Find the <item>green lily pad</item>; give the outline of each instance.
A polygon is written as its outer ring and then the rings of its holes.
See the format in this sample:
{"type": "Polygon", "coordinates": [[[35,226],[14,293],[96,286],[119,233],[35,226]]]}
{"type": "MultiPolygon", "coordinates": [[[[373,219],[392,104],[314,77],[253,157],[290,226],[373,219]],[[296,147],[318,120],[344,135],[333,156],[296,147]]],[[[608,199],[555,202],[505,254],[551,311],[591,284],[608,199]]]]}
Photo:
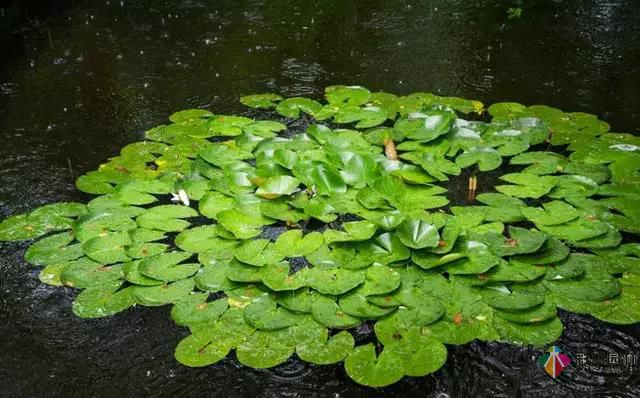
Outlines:
{"type": "Polygon", "coordinates": [[[83,256],[82,245],[78,244],[69,245],[74,239],[74,234],[70,232],[64,232],[49,236],[33,244],[25,253],[25,260],[34,265],[45,265],[74,260],[83,256]]]}
{"type": "Polygon", "coordinates": [[[488,171],[496,169],[502,164],[502,158],[499,152],[492,148],[480,147],[473,147],[456,157],[456,164],[462,168],[466,168],[472,165],[477,164],[480,171],[488,171]]]}
{"type": "Polygon", "coordinates": [[[123,282],[114,282],[112,285],[106,284],[99,287],[89,288],[80,293],[74,301],[72,308],[75,315],[82,318],[96,318],[110,316],[123,311],[135,305],[134,293],[135,289],[133,286],[118,290],[123,282]]]}
{"type": "Polygon", "coordinates": [[[128,256],[126,247],[131,244],[131,239],[128,232],[123,231],[119,232],[113,232],[106,235],[97,237],[90,239],[82,244],[82,249],[87,256],[95,260],[104,264],[111,264],[119,262],[126,262],[130,260],[130,257],[128,256]]]}
{"type": "Polygon", "coordinates": [[[315,232],[310,233],[303,236],[303,232],[301,230],[293,229],[281,234],[277,239],[274,246],[276,252],[285,257],[298,257],[307,255],[313,253],[321,247],[324,241],[322,234],[315,232]]]}
{"type": "Polygon", "coordinates": [[[440,241],[440,237],[436,228],[433,224],[426,223],[419,220],[405,220],[397,229],[396,235],[405,246],[415,249],[422,249],[428,247],[436,247],[440,241]]]}
{"type": "Polygon", "coordinates": [[[265,109],[272,108],[276,106],[275,102],[281,101],[283,99],[280,95],[276,94],[266,93],[268,94],[256,94],[244,96],[240,98],[240,102],[244,105],[253,108],[261,108],[265,109]]]}
{"type": "Polygon", "coordinates": [[[256,191],[256,195],[268,199],[273,199],[285,195],[289,195],[295,192],[300,182],[299,180],[293,177],[284,175],[282,176],[272,177],[267,179],[259,185],[259,187],[256,191]]]}
{"type": "Polygon", "coordinates": [[[236,354],[238,361],[244,365],[257,369],[274,367],[286,361],[295,352],[295,347],[287,345],[281,342],[278,331],[264,331],[258,330],[237,347],[236,354]]]}
{"type": "Polygon", "coordinates": [[[588,216],[582,216],[572,221],[558,225],[540,225],[538,226],[540,230],[560,240],[575,241],[579,241],[593,238],[601,236],[607,233],[609,229],[605,223],[595,218],[588,216]]]}
{"type": "Polygon", "coordinates": [[[385,348],[377,357],[374,345],[370,343],[365,345],[356,347],[345,360],[345,368],[347,375],[359,384],[371,387],[383,387],[394,383],[400,380],[404,375],[404,368],[400,357],[394,354],[393,350],[385,348]]]}
{"type": "Polygon", "coordinates": [[[562,333],[563,329],[562,322],[557,318],[542,322],[529,324],[514,323],[496,316],[494,323],[502,341],[519,344],[526,344],[541,347],[545,346],[557,340],[562,333]]]}
{"type": "Polygon", "coordinates": [[[538,176],[534,174],[526,173],[514,173],[501,176],[500,179],[517,185],[499,185],[495,187],[501,193],[519,198],[539,198],[549,193],[557,183],[555,178],[548,176],[538,176]]]}
{"type": "Polygon", "coordinates": [[[223,359],[229,354],[231,347],[227,341],[213,340],[205,336],[201,336],[196,334],[192,334],[180,341],[175,351],[175,357],[177,361],[184,365],[191,367],[201,367],[211,365],[218,362],[223,359]]]}
{"type": "Polygon", "coordinates": [[[296,321],[296,315],[283,308],[279,308],[276,301],[266,292],[251,301],[244,309],[244,318],[247,323],[257,329],[262,330],[275,330],[285,328],[294,325],[296,321]]]}
{"type": "Polygon", "coordinates": [[[522,215],[537,225],[557,225],[566,223],[576,219],[580,213],[572,206],[562,201],[553,201],[543,204],[544,209],[528,207],[521,209],[522,215]]]}
{"type": "Polygon", "coordinates": [[[328,333],[325,328],[322,336],[317,339],[310,340],[302,344],[296,346],[296,352],[299,358],[307,362],[322,365],[333,364],[341,361],[353,350],[354,344],[354,338],[349,332],[345,331],[340,332],[328,339],[328,333]]]}
{"type": "Polygon", "coordinates": [[[146,306],[160,306],[175,303],[186,299],[191,293],[195,285],[193,278],[188,278],[168,284],[165,284],[157,286],[137,286],[133,292],[136,303],[146,306]]]}
{"type": "Polygon", "coordinates": [[[174,251],[160,254],[143,259],[138,266],[139,272],[146,277],[167,282],[175,281],[187,278],[195,274],[200,267],[199,263],[180,263],[193,255],[187,252],[174,251]]]}
{"type": "Polygon", "coordinates": [[[288,98],[278,103],[276,107],[276,111],[283,116],[291,118],[298,118],[301,111],[310,115],[313,116],[317,113],[319,113],[322,108],[322,105],[316,101],[310,99],[299,97],[292,98],[288,98]]]}
{"type": "Polygon", "coordinates": [[[318,295],[315,299],[311,306],[311,312],[314,319],[321,324],[329,328],[342,329],[346,329],[357,325],[361,323],[360,319],[347,314],[343,312],[336,302],[332,299],[326,296],[322,296],[318,295]]]}
{"type": "Polygon", "coordinates": [[[175,323],[181,326],[186,326],[206,322],[210,323],[217,320],[228,308],[228,304],[226,298],[216,300],[211,302],[207,301],[209,293],[193,293],[182,301],[175,303],[171,311],[171,316],[175,323]]]}

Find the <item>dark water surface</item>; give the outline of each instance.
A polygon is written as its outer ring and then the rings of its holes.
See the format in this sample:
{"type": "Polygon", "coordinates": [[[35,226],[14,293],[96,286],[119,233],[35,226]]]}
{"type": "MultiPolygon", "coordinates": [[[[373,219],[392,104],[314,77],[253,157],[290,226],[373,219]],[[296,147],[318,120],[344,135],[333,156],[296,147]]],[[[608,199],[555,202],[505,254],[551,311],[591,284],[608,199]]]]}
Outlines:
{"type": "MultiPolygon", "coordinates": [[[[141,139],[144,130],[165,121],[167,114],[186,107],[204,107],[224,114],[243,110],[237,99],[242,94],[267,91],[319,97],[327,84],[356,84],[400,94],[423,91],[474,98],[486,103],[507,100],[592,112],[611,123],[614,131],[640,133],[640,2],[636,0],[539,0],[305,1],[196,0],[24,1],[0,1],[0,218],[60,200],[85,200],[72,185],[76,176],[95,168],[125,144],[141,139]],[[506,8],[523,7],[521,20],[507,20],[506,8]]],[[[392,387],[373,391],[349,381],[341,366],[317,367],[293,360],[272,370],[258,371],[241,366],[232,357],[208,368],[192,369],[176,364],[172,351],[185,332],[170,321],[168,308],[137,308],[104,320],[80,320],[70,313],[74,290],[41,285],[36,271],[21,260],[27,244],[1,244],[0,249],[0,396],[123,397],[160,396],[319,396],[342,397],[378,395],[440,397],[640,396],[640,369],[593,365],[602,355],[635,356],[640,363],[640,327],[613,327],[586,317],[564,314],[565,332],[558,344],[574,361],[557,380],[550,379],[535,362],[542,351],[493,343],[475,343],[450,349],[447,365],[435,374],[422,378],[406,378],[392,387]],[[577,364],[580,353],[586,355],[591,364],[577,364]]]]}

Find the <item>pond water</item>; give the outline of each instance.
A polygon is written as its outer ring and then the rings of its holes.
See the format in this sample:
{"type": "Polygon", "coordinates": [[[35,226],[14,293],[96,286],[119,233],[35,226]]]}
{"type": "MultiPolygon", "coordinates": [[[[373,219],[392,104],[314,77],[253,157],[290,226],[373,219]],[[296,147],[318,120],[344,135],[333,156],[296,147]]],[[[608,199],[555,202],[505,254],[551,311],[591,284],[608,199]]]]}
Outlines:
{"type": "MultiPolygon", "coordinates": [[[[610,123],[615,131],[640,134],[640,4],[635,0],[596,0],[589,2],[566,0],[423,0],[419,1],[271,0],[170,0],[154,1],[132,0],[62,0],[43,2],[17,0],[0,2],[0,219],[51,202],[86,199],[73,186],[75,177],[96,167],[126,144],[141,139],[145,129],[164,122],[168,114],[187,107],[203,107],[221,113],[243,112],[238,96],[262,91],[318,97],[329,84],[358,84],[399,94],[421,91],[478,99],[486,103],[508,100],[594,113],[610,123]],[[506,19],[508,7],[523,7],[521,19],[506,19]]],[[[370,390],[349,380],[341,366],[316,367],[294,360],[271,370],[258,371],[241,366],[232,357],[208,368],[192,369],[176,364],[172,350],[186,332],[173,324],[166,309],[137,308],[107,319],[81,320],[71,314],[72,289],[48,287],[38,282],[37,271],[22,260],[26,244],[0,245],[0,396],[165,396],[205,394],[213,396],[366,396],[372,395],[444,397],[451,396],[584,396],[590,394],[636,397],[640,395],[640,369],[570,365],[556,381],[548,377],[536,362],[542,351],[495,343],[475,343],[449,349],[448,363],[435,374],[422,378],[404,378],[399,384],[380,390],[370,390]]],[[[575,362],[579,355],[640,355],[640,327],[613,327],[586,317],[562,313],[565,331],[558,344],[575,362]]]]}

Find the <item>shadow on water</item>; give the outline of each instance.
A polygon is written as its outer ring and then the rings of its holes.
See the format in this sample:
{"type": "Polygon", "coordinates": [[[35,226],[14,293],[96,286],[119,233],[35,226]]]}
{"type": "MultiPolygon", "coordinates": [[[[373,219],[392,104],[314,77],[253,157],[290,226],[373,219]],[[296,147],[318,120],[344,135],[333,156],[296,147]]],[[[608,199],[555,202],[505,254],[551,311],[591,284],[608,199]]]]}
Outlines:
{"type": "MultiPolygon", "coordinates": [[[[127,143],[141,139],[144,130],[165,121],[169,113],[187,107],[204,107],[220,113],[245,112],[236,99],[243,94],[273,90],[288,95],[320,96],[326,84],[357,84],[401,94],[420,90],[479,99],[487,103],[503,100],[547,104],[569,110],[593,112],[612,124],[614,131],[640,132],[640,4],[634,0],[603,0],[584,2],[565,0],[497,1],[481,0],[359,1],[315,0],[311,1],[111,0],[12,1],[0,2],[0,218],[45,204],[64,200],[85,200],[72,185],[77,175],[93,169],[127,143]],[[505,9],[515,6],[523,7],[523,18],[508,21],[505,9]]],[[[80,320],[69,309],[75,293],[70,289],[45,286],[37,280],[37,271],[22,260],[26,244],[1,244],[0,255],[0,396],[173,396],[177,395],[246,396],[460,396],[525,397],[602,395],[635,397],[640,395],[639,370],[576,363],[582,353],[593,359],[598,355],[640,355],[639,327],[615,327],[586,317],[562,313],[565,331],[558,345],[575,361],[556,381],[545,375],[536,361],[542,351],[495,343],[475,343],[450,349],[447,364],[435,374],[421,378],[406,378],[392,387],[373,391],[349,381],[341,366],[317,367],[293,359],[275,369],[258,371],[241,366],[233,357],[201,370],[177,365],[171,350],[186,332],[172,323],[167,308],[137,308],[103,320],[80,320]]],[[[490,189],[498,175],[482,174],[479,187],[490,189]]],[[[451,195],[464,198],[465,176],[453,186],[451,195]]]]}

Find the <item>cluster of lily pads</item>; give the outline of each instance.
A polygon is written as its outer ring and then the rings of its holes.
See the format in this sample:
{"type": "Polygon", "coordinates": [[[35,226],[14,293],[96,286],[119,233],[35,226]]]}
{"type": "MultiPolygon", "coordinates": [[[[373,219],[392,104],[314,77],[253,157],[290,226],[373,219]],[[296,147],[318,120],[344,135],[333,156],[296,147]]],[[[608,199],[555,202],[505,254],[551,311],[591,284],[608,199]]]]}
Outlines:
{"type": "Polygon", "coordinates": [[[422,376],[440,369],[447,357],[446,344],[465,344],[475,339],[545,346],[558,338],[563,330],[556,308],[593,316],[609,323],[628,324],[640,321],[640,245],[632,242],[640,231],[640,137],[609,132],[609,125],[590,114],[565,112],[549,107],[497,102],[486,110],[480,102],[425,93],[398,96],[357,87],[335,86],[326,88],[326,103],[302,97],[284,99],[276,94],[249,95],[240,99],[256,117],[218,115],[205,110],[186,110],[171,115],[170,123],[146,131],[146,140],[125,146],[120,154],[77,180],[79,190],[98,196],[86,204],[61,202],[8,218],[0,224],[0,241],[40,239],[25,252],[28,263],[43,267],[39,277],[44,283],[81,289],[72,307],[76,316],[90,318],[109,316],[136,305],[155,306],[172,305],[172,319],[191,333],[176,346],[175,359],[188,366],[206,366],[220,361],[234,349],[238,362],[254,368],[269,368],[284,362],[293,355],[316,365],[343,362],[347,375],[360,384],[377,387],[395,383],[404,376],[422,376]],[[504,181],[465,206],[449,204],[446,181],[468,169],[473,176],[509,165],[510,171],[499,178],[504,181]],[[372,325],[376,335],[365,341],[351,333],[364,325],[372,325]]]}

